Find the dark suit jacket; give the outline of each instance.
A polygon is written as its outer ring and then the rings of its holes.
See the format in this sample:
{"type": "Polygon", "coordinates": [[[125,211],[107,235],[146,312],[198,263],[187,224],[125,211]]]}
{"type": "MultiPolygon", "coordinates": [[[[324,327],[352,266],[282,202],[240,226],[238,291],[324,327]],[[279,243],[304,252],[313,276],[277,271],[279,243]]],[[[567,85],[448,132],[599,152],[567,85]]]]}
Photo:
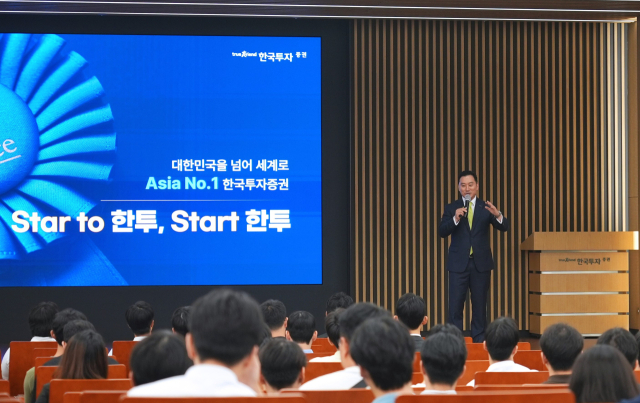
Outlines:
{"type": "Polygon", "coordinates": [[[456,226],[453,219],[456,209],[463,207],[463,200],[459,199],[446,206],[439,228],[440,235],[443,239],[451,234],[451,242],[448,255],[447,270],[454,272],[464,272],[468,263],[470,250],[472,246],[477,271],[484,272],[493,270],[494,264],[490,247],[490,239],[489,235],[490,225],[501,231],[508,231],[508,221],[504,215],[501,225],[496,219],[485,207],[486,205],[484,201],[476,197],[476,205],[474,207],[473,227],[470,231],[468,220],[463,217],[456,226]]]}
{"type": "Polygon", "coordinates": [[[415,352],[420,352],[423,344],[424,344],[424,339],[421,338],[423,337],[416,335],[411,335],[411,337],[414,343],[415,352]]]}

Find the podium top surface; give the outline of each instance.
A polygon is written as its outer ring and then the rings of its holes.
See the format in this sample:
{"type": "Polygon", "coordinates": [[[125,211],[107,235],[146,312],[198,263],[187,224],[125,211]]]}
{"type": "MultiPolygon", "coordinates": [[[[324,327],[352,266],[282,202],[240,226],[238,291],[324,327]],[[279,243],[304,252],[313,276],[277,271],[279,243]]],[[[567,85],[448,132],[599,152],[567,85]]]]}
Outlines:
{"type": "Polygon", "coordinates": [[[598,251],[609,250],[613,251],[634,250],[639,250],[639,236],[638,231],[629,231],[627,232],[533,232],[520,246],[520,250],[539,251],[569,251],[573,250],[578,251],[587,251],[591,250],[598,251]]]}

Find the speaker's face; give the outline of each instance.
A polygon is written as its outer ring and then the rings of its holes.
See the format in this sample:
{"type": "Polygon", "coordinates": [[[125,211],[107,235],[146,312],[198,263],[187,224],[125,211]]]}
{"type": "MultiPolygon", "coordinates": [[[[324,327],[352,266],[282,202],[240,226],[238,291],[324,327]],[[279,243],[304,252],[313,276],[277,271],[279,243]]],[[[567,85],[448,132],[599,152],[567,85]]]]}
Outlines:
{"type": "Polygon", "coordinates": [[[467,195],[469,195],[469,200],[473,200],[476,197],[478,189],[478,185],[476,181],[472,175],[468,175],[460,178],[458,187],[460,193],[463,198],[467,195]]]}

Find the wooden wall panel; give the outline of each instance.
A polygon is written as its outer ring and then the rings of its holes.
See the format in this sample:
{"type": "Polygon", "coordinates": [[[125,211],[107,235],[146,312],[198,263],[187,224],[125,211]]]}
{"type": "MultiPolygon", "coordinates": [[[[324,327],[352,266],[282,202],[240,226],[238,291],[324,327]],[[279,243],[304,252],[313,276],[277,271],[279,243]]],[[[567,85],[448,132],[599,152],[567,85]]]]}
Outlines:
{"type": "Polygon", "coordinates": [[[479,175],[480,197],[496,204],[511,221],[508,233],[492,232],[491,239],[495,263],[489,302],[490,318],[512,315],[524,330],[528,325],[527,261],[518,246],[532,231],[623,231],[628,229],[627,150],[628,133],[627,78],[627,28],[625,24],[601,23],[482,21],[355,20],[353,32],[353,185],[354,289],[356,300],[374,302],[392,310],[398,297],[409,291],[425,297],[431,325],[446,322],[447,277],[445,267],[449,240],[438,237],[438,225],[445,205],[457,197],[457,174],[464,169],[472,169],[479,175]]]}

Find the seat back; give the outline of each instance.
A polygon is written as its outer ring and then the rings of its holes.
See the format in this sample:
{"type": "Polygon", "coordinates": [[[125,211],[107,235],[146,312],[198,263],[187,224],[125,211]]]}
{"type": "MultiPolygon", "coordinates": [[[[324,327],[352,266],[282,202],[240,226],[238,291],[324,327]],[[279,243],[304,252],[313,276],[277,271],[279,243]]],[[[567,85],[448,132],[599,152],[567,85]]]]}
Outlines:
{"type": "Polygon", "coordinates": [[[68,392],[63,395],[63,403],[80,403],[82,392],[68,392]]]}
{"type": "Polygon", "coordinates": [[[473,341],[472,337],[464,337],[465,343],[468,344],[472,344],[473,342],[473,341]]]}
{"type": "Polygon", "coordinates": [[[542,361],[541,354],[541,350],[518,350],[514,357],[514,362],[518,364],[522,365],[530,369],[541,371],[548,371],[548,370],[542,361]]]}
{"type": "Polygon", "coordinates": [[[202,397],[168,398],[157,398],[135,397],[123,396],[120,401],[122,403],[309,403],[301,394],[292,394],[285,396],[281,395],[277,396],[257,397],[230,397],[222,398],[202,397]]]}
{"type": "Polygon", "coordinates": [[[8,380],[4,380],[0,379],[0,394],[6,394],[8,397],[10,394],[10,384],[8,380]]]}
{"type": "Polygon", "coordinates": [[[421,357],[420,352],[416,352],[415,355],[413,363],[413,372],[421,372],[421,357]]]}
{"type": "Polygon", "coordinates": [[[473,361],[467,360],[465,364],[465,369],[462,375],[457,382],[457,385],[467,385],[470,381],[474,379],[476,372],[483,372],[487,370],[490,364],[489,360],[475,360],[473,361]]]}
{"type": "Polygon", "coordinates": [[[424,382],[424,374],[423,376],[422,372],[413,372],[412,375],[412,385],[419,384],[424,382]]]}
{"type": "Polygon", "coordinates": [[[319,346],[331,346],[331,345],[328,338],[317,338],[313,343],[313,345],[314,347],[319,346]]]}
{"type": "Polygon", "coordinates": [[[57,350],[57,348],[37,348],[35,349],[34,350],[34,357],[52,357],[56,354],[57,350]]]}
{"type": "MultiPolygon", "coordinates": [[[[36,367],[36,396],[39,395],[44,385],[51,382],[53,374],[59,366],[42,366],[40,367],[36,367]]],[[[116,365],[108,365],[108,379],[128,379],[128,373],[125,366],[121,364],[116,365]]]]}
{"type": "Polygon", "coordinates": [[[302,394],[306,400],[307,403],[371,403],[375,398],[372,391],[369,389],[351,389],[349,390],[335,390],[313,391],[303,391],[291,390],[283,391],[285,395],[293,393],[302,394]]]}
{"type": "Polygon", "coordinates": [[[342,370],[343,368],[341,362],[314,362],[312,363],[308,363],[305,372],[305,381],[309,381],[323,375],[342,370]]]}
{"type": "Polygon", "coordinates": [[[119,403],[121,396],[128,392],[125,390],[112,390],[108,391],[87,391],[81,392],[80,403],[119,403]]]}
{"type": "Polygon", "coordinates": [[[39,356],[35,358],[34,363],[34,367],[37,367],[35,368],[42,366],[47,362],[53,358],[52,356],[39,356]]]}
{"type": "Polygon", "coordinates": [[[128,390],[132,387],[130,379],[104,379],[80,380],[58,379],[54,379],[50,381],[49,403],[63,403],[63,397],[66,392],[75,392],[93,390],[128,390]]]}
{"type": "Polygon", "coordinates": [[[57,348],[57,344],[55,341],[47,342],[39,342],[24,341],[20,342],[10,342],[9,376],[11,395],[14,396],[19,395],[24,393],[24,379],[27,371],[34,366],[35,355],[34,354],[34,349],[39,348],[57,348]]]}
{"type": "Polygon", "coordinates": [[[637,381],[640,383],[640,370],[634,370],[634,374],[637,381]]]}
{"type": "Polygon", "coordinates": [[[548,379],[549,375],[549,372],[543,371],[538,372],[536,371],[531,371],[529,372],[478,372],[475,376],[475,385],[494,385],[509,384],[513,385],[536,384],[540,384],[548,379]]]}
{"type": "Polygon", "coordinates": [[[129,362],[131,351],[138,341],[113,341],[113,355],[118,357],[118,363],[125,365],[128,374],[129,368],[129,362]]]}
{"type": "Polygon", "coordinates": [[[566,390],[553,389],[549,390],[531,391],[533,390],[520,391],[494,391],[480,392],[476,391],[470,392],[461,392],[455,395],[440,395],[436,396],[430,395],[402,395],[397,397],[396,403],[431,403],[435,401],[442,403],[493,403],[497,402],[504,403],[575,403],[575,397],[572,392],[566,390]]]}
{"type": "Polygon", "coordinates": [[[328,344],[316,344],[316,342],[314,342],[311,347],[314,353],[334,353],[338,350],[337,349],[336,347],[328,344]]]}
{"type": "Polygon", "coordinates": [[[568,390],[568,384],[526,384],[524,385],[480,385],[476,386],[474,390],[479,392],[486,391],[506,391],[531,390],[535,391],[539,390],[558,389],[568,390]]]}

